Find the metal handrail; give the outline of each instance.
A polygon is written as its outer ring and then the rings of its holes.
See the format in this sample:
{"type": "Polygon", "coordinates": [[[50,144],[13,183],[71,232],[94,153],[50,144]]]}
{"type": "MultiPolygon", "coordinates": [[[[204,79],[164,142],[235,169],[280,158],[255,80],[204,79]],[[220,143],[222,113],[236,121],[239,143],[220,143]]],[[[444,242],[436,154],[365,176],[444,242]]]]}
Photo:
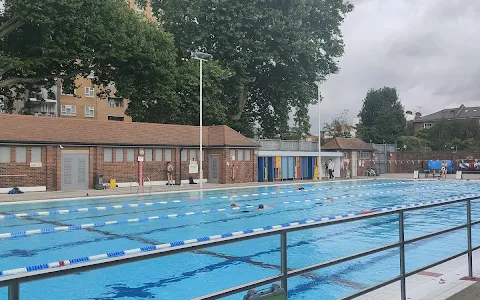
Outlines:
{"type": "Polygon", "coordinates": [[[196,298],[198,300],[215,299],[222,298],[275,282],[281,281],[283,289],[288,293],[288,278],[300,275],[391,249],[400,248],[400,275],[378,284],[365,289],[343,298],[343,300],[352,299],[378,289],[389,284],[399,281],[401,282],[401,299],[406,300],[406,278],[424,270],[438,265],[466,254],[468,258],[468,278],[473,278],[473,251],[480,249],[480,246],[472,247],[471,227],[480,223],[480,221],[471,222],[471,201],[480,199],[479,195],[447,201],[431,203],[405,208],[383,210],[372,213],[330,220],[326,222],[296,225],[284,228],[273,228],[267,231],[255,232],[238,236],[227,237],[219,240],[212,240],[181,245],[177,247],[161,249],[145,253],[139,253],[126,256],[114,257],[98,261],[93,261],[60,267],[53,269],[47,269],[35,271],[29,273],[13,275],[0,278],[0,287],[8,286],[9,300],[20,300],[19,285],[23,283],[84,272],[161,257],[207,248],[275,235],[280,235],[281,257],[281,273],[277,275],[241,285],[196,298]],[[292,270],[288,270],[287,257],[287,233],[351,222],[380,217],[397,214],[399,221],[399,241],[394,243],[318,264],[292,270]],[[467,228],[468,241],[467,250],[407,273],[405,269],[405,245],[464,228],[467,228]],[[467,223],[407,240],[404,239],[404,212],[412,211],[458,203],[466,202],[467,210],[467,223]]]}
{"type": "Polygon", "coordinates": [[[145,179],[147,179],[150,184],[150,189],[148,193],[150,195],[151,195],[153,187],[153,185],[149,177],[150,176],[145,176],[144,181],[145,184],[145,179]]]}

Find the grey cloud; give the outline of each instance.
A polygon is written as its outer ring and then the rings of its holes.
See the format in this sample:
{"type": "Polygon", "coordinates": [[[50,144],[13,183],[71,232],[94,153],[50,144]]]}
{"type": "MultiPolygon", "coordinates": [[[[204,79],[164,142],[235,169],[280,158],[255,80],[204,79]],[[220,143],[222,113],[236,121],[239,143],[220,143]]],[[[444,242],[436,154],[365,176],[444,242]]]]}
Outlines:
{"type": "MultiPolygon", "coordinates": [[[[452,107],[462,104],[480,106],[480,86],[477,81],[480,76],[480,41],[477,37],[480,30],[480,1],[430,0],[356,0],[351,2],[356,5],[355,11],[348,15],[342,29],[346,45],[345,54],[340,60],[340,73],[329,76],[321,88],[324,99],[321,116],[322,120],[329,121],[345,109],[349,110],[352,118],[358,114],[367,91],[371,88],[379,88],[385,86],[397,87],[402,102],[407,110],[415,110],[419,105],[423,114],[431,113],[445,107],[452,107]]],[[[312,132],[317,132],[318,116],[318,106],[312,106],[310,115],[312,124],[312,132]]]]}

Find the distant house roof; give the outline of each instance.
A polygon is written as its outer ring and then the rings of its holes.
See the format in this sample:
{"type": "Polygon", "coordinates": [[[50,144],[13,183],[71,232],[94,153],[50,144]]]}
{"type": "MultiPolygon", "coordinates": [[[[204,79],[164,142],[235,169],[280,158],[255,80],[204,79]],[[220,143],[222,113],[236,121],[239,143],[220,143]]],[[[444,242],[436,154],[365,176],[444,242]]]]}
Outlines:
{"type": "MultiPolygon", "coordinates": [[[[149,146],[177,146],[192,147],[199,146],[199,127],[195,126],[145,123],[134,123],[115,121],[105,121],[68,118],[58,118],[38,116],[6,115],[0,115],[0,143],[14,143],[63,144],[102,145],[149,146]]],[[[207,126],[203,128],[203,144],[207,147],[258,147],[260,146],[227,126],[207,126]]]]}
{"type": "Polygon", "coordinates": [[[338,138],[338,137],[331,140],[324,145],[322,146],[322,150],[350,150],[369,151],[373,152],[377,150],[376,149],[363,141],[357,138],[338,138]]]}
{"type": "Polygon", "coordinates": [[[459,108],[444,109],[429,115],[424,116],[413,120],[414,123],[422,123],[441,120],[444,119],[457,119],[476,118],[480,118],[480,107],[466,107],[462,104],[459,108]]]}

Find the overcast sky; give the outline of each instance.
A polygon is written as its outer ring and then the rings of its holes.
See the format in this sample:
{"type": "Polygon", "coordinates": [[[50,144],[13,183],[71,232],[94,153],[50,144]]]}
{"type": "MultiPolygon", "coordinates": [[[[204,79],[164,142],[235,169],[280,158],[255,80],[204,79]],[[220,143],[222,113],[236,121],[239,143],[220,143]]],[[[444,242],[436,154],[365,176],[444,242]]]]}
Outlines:
{"type": "MultiPolygon", "coordinates": [[[[348,14],[342,29],[346,46],[344,55],[340,60],[340,72],[327,78],[321,89],[323,97],[321,117],[322,121],[329,121],[345,109],[349,109],[352,118],[357,116],[366,93],[370,88],[379,88],[385,86],[396,87],[406,110],[417,111],[417,106],[421,106],[421,112],[425,115],[442,109],[461,105],[480,106],[480,0],[351,0],[355,5],[354,11],[348,14]]],[[[310,112],[313,135],[318,131],[318,106],[312,106],[310,112]]]]}

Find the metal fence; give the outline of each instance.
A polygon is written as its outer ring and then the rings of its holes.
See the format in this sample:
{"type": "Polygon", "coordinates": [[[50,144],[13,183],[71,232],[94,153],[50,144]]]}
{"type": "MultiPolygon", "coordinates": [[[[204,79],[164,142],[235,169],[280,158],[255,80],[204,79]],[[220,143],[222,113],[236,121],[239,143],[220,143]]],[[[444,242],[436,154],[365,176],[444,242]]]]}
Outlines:
{"type": "Polygon", "coordinates": [[[399,261],[399,275],[395,277],[347,296],[341,299],[353,299],[395,282],[400,281],[401,300],[406,300],[406,278],[412,275],[466,254],[468,267],[468,277],[473,279],[473,251],[478,250],[480,246],[472,247],[472,226],[480,224],[480,221],[471,222],[471,210],[472,200],[480,199],[480,194],[467,197],[456,197],[445,200],[431,201],[419,204],[402,205],[391,208],[386,208],[368,212],[325,218],[318,221],[290,223],[277,226],[270,226],[259,231],[251,230],[223,236],[216,239],[203,241],[199,239],[188,243],[174,243],[171,247],[152,251],[147,253],[140,253],[81,263],[46,269],[15,275],[0,277],[0,287],[4,286],[8,287],[9,300],[20,300],[20,284],[105,268],[130,263],[168,256],[191,251],[270,236],[280,236],[281,260],[281,273],[277,275],[241,285],[196,298],[198,300],[217,299],[244,292],[250,289],[281,281],[282,287],[288,292],[288,279],[297,276],[384,251],[397,248],[400,252],[399,261]],[[288,256],[287,237],[288,233],[322,227],[380,217],[394,214],[398,215],[398,242],[387,244],[377,248],[357,253],[329,261],[296,269],[289,269],[287,260],[288,256]],[[455,231],[467,228],[467,241],[466,250],[436,262],[406,273],[405,264],[405,245],[455,231]],[[461,225],[438,231],[411,239],[405,240],[404,213],[416,210],[446,205],[454,204],[457,203],[466,203],[466,223],[461,225]]]}
{"type": "Polygon", "coordinates": [[[254,139],[253,141],[257,143],[261,146],[260,150],[267,151],[308,151],[313,152],[318,151],[318,142],[307,141],[299,140],[287,140],[265,139],[254,139]]]}
{"type": "Polygon", "coordinates": [[[379,170],[380,174],[384,174],[388,173],[388,162],[389,158],[387,157],[389,152],[397,152],[397,145],[395,144],[372,144],[370,145],[376,149],[375,154],[375,158],[374,160],[376,168],[379,170]]]}

